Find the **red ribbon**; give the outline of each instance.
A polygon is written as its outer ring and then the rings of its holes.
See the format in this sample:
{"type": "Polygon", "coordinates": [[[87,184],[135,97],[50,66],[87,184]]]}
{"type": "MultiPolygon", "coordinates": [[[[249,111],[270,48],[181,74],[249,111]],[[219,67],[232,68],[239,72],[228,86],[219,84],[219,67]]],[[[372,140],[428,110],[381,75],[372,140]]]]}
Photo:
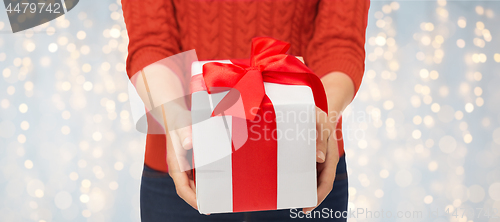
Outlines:
{"type": "Polygon", "coordinates": [[[220,101],[213,111],[212,116],[227,115],[240,118],[233,118],[232,136],[242,133],[241,126],[246,126],[249,138],[240,147],[236,147],[233,140],[232,165],[233,201],[233,212],[236,212],[277,209],[277,183],[278,173],[276,116],[272,102],[265,94],[264,82],[291,85],[302,85],[311,87],[316,105],[327,113],[327,101],[325,92],[321,81],[312,71],[299,60],[293,56],[285,54],[290,48],[290,44],[275,39],[262,37],[252,39],[252,50],[249,62],[240,60],[231,60],[233,64],[207,63],[203,65],[203,78],[193,78],[192,82],[193,86],[202,86],[201,82],[205,82],[207,93],[215,93],[229,90],[228,94],[220,101]],[[243,103],[244,116],[239,109],[230,109],[240,98],[243,103]],[[266,134],[266,129],[271,132],[270,139],[254,139],[266,134]],[[258,114],[262,119],[264,118],[268,121],[253,121],[258,114]]]}
{"type": "Polygon", "coordinates": [[[223,113],[236,102],[241,95],[245,113],[243,117],[249,120],[254,120],[256,113],[254,108],[259,108],[265,95],[264,82],[291,85],[302,85],[309,86],[312,90],[316,106],[327,113],[328,108],[326,95],[321,81],[310,69],[294,56],[285,54],[290,47],[289,43],[266,37],[258,37],[252,39],[252,46],[249,66],[242,63],[238,64],[224,64],[215,62],[203,64],[203,76],[207,89],[207,93],[215,93],[226,90],[230,88],[229,92],[214,109],[212,116],[225,115],[241,116],[241,113],[223,113]]]}
{"type": "Polygon", "coordinates": [[[233,142],[231,158],[232,170],[233,212],[276,210],[278,201],[278,150],[277,131],[276,115],[274,107],[269,97],[264,96],[261,106],[256,115],[260,117],[261,121],[253,121],[242,118],[232,118],[232,135],[243,132],[234,126],[246,125],[248,130],[248,140],[241,146],[237,150],[233,142]]]}

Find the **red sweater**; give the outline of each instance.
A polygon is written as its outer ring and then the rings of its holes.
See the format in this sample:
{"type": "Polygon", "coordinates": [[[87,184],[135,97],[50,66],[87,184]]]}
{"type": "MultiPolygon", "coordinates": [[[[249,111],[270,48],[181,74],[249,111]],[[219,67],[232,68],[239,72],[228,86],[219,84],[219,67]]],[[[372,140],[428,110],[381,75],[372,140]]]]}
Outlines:
{"type": "MultiPolygon", "coordinates": [[[[364,71],[365,52],[364,48],[369,4],[369,0],[139,0],[122,0],[124,17],[129,37],[127,72],[130,77],[148,65],[165,58],[184,51],[195,49],[199,60],[249,58],[251,38],[258,36],[267,36],[291,43],[289,54],[303,56],[307,66],[320,77],[333,71],[341,71],[350,76],[355,86],[355,92],[359,89],[364,71]]],[[[167,172],[166,155],[166,135],[148,134],[146,142],[145,164],[156,170],[167,172]]],[[[339,154],[344,154],[343,141],[339,141],[339,154]]],[[[337,127],[340,134],[341,121],[337,127]]]]}

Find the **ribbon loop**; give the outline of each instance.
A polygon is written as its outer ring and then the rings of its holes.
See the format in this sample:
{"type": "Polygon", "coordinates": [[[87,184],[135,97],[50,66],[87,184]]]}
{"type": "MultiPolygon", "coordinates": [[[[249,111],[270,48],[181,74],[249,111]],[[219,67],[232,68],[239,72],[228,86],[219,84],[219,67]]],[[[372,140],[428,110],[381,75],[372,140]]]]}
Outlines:
{"type": "Polygon", "coordinates": [[[231,89],[215,108],[211,116],[224,115],[238,116],[250,120],[254,120],[256,114],[255,109],[259,107],[265,95],[264,82],[269,82],[290,85],[304,85],[309,86],[312,90],[316,106],[328,113],[327,107],[327,100],[324,88],[319,78],[304,64],[299,60],[293,56],[285,54],[290,47],[289,43],[266,37],[253,38],[250,59],[250,66],[232,64],[212,63],[207,63],[203,65],[203,75],[208,93],[217,93],[209,89],[226,87],[231,89]],[[232,113],[229,108],[240,98],[236,97],[241,97],[244,108],[244,114],[240,113],[232,113]]]}

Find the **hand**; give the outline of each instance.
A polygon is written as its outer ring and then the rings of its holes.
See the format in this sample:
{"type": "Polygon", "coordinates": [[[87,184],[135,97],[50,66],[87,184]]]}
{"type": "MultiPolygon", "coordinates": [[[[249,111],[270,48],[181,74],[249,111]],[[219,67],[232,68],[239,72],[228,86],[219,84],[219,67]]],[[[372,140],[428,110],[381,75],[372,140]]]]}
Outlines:
{"type": "Polygon", "coordinates": [[[186,157],[187,154],[192,147],[192,131],[190,121],[191,116],[189,111],[183,107],[174,105],[164,108],[166,122],[167,142],[167,163],[169,171],[169,174],[172,178],[174,182],[177,194],[187,203],[195,209],[197,209],[196,193],[196,189],[191,169],[192,169],[190,162],[186,157]]]}
{"type": "Polygon", "coordinates": [[[153,118],[164,127],[157,132],[154,128],[155,133],[166,134],[167,142],[167,162],[169,170],[169,174],[174,181],[177,193],[181,198],[194,208],[197,208],[195,185],[193,179],[190,162],[186,157],[190,149],[192,149],[191,118],[190,111],[187,109],[184,98],[187,96],[177,75],[164,65],[155,63],[144,68],[136,79],[135,86],[139,94],[153,118]]]}
{"type": "Polygon", "coordinates": [[[317,110],[316,128],[318,137],[316,147],[317,147],[316,156],[318,177],[317,178],[317,187],[318,202],[315,207],[304,208],[302,212],[306,213],[315,209],[326,198],[333,188],[336,172],[337,165],[339,161],[338,142],[341,138],[337,138],[336,133],[336,126],[341,114],[353,98],[354,94],[354,86],[349,76],[340,72],[332,72],[321,79],[326,91],[328,102],[328,115],[324,112],[318,109],[317,110]]]}
{"type": "MultiPolygon", "coordinates": [[[[317,195],[318,201],[317,206],[303,209],[304,213],[314,210],[327,196],[331,192],[336,174],[336,170],[339,159],[339,155],[337,141],[335,132],[337,120],[336,118],[329,118],[326,113],[318,109],[317,108],[316,128],[318,137],[316,142],[317,180],[317,195]]],[[[334,111],[329,113],[336,112],[334,111]]]]}

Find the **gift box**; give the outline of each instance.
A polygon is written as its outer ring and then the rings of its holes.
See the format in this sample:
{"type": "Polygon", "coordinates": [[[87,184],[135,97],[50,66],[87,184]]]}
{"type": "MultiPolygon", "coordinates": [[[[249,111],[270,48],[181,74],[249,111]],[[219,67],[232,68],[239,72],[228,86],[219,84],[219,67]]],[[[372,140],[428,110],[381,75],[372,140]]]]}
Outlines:
{"type": "Polygon", "coordinates": [[[268,38],[254,38],[252,42],[252,52],[249,60],[201,61],[192,63],[192,75],[191,86],[192,96],[191,107],[193,123],[192,128],[193,150],[197,203],[199,212],[204,214],[213,213],[254,211],[310,207],[317,205],[316,142],[316,106],[327,112],[326,96],[320,79],[299,60],[293,56],[285,54],[289,47],[287,43],[268,38]]]}

